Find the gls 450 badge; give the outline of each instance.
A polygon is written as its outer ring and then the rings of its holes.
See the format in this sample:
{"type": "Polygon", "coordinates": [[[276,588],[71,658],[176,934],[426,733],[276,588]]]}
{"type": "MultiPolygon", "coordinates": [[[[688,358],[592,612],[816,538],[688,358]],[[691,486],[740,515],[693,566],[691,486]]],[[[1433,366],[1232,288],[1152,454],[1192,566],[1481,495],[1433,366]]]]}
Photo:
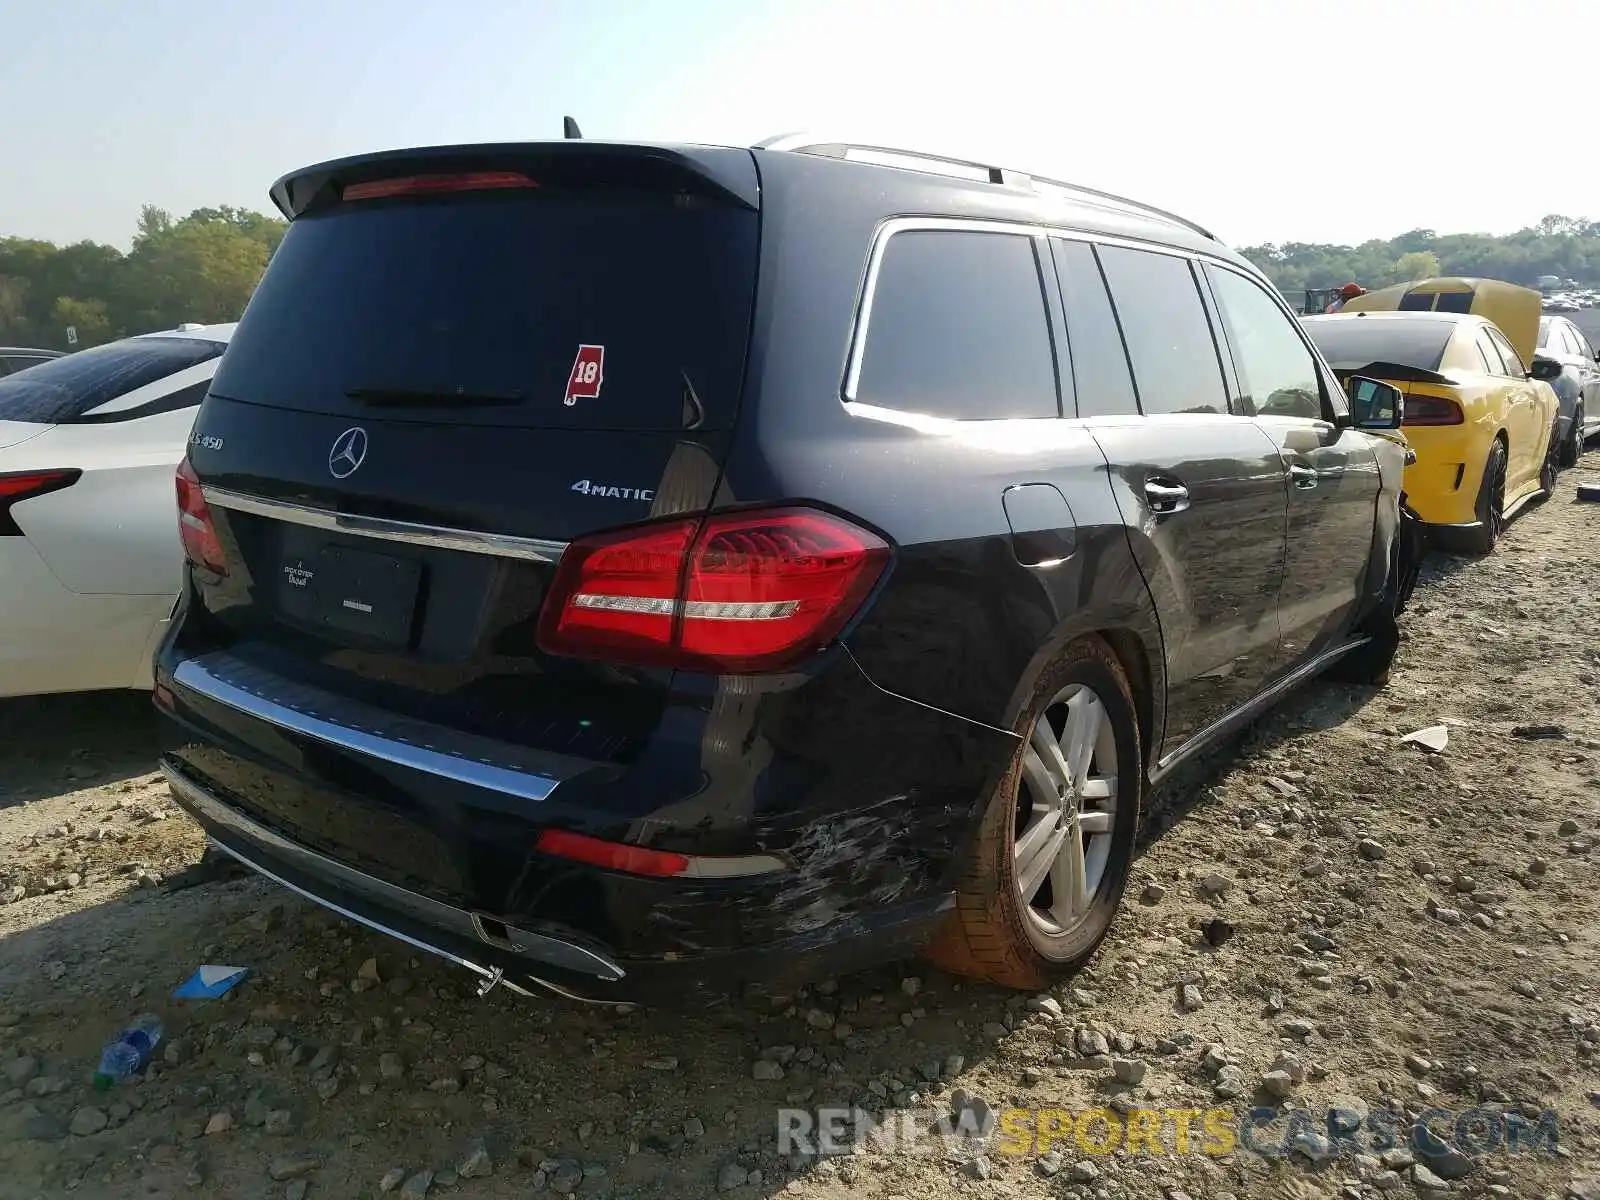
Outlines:
{"type": "Polygon", "coordinates": [[[592,482],[586,478],[572,484],[570,490],[596,497],[632,500],[653,501],[655,497],[655,490],[615,486],[592,482]]]}

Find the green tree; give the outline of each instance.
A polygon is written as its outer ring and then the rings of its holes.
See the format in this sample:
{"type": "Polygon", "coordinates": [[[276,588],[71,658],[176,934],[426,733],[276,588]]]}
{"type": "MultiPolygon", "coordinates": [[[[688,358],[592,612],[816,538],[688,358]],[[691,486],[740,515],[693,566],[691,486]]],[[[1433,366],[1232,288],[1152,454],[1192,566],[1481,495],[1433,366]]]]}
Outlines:
{"type": "Polygon", "coordinates": [[[139,212],[132,246],[126,254],[116,248],[85,241],[65,246],[30,239],[0,238],[0,343],[66,348],[65,327],[76,327],[79,346],[93,345],[132,334],[173,327],[186,321],[215,322],[237,319],[284,232],[285,222],[263,214],[227,206],[198,209],[181,219],[156,206],[147,205],[139,212]]]}
{"type": "Polygon", "coordinates": [[[96,345],[111,340],[111,326],[105,301],[99,299],[79,300],[68,297],[58,297],[52,308],[52,322],[54,327],[60,330],[61,340],[66,341],[66,330],[70,328],[74,331],[77,345],[96,345]]]}
{"type": "Polygon", "coordinates": [[[1400,280],[1408,282],[1436,277],[1441,274],[1441,265],[1438,256],[1430,251],[1412,251],[1401,255],[1395,264],[1394,272],[1400,280]]]}

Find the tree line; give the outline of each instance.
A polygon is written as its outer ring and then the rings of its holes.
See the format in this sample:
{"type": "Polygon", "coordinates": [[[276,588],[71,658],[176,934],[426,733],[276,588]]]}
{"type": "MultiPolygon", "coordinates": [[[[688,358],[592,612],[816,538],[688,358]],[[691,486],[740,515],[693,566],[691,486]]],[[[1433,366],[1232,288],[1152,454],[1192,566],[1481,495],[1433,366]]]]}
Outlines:
{"type": "Polygon", "coordinates": [[[62,349],[84,348],[135,334],[173,328],[185,322],[213,323],[237,319],[282,237],[287,223],[260,213],[235,207],[200,208],[179,219],[161,208],[144,206],[129,252],[87,240],[65,245],[30,239],[0,236],[0,344],[62,349]]]}
{"type": "MultiPolygon", "coordinates": [[[[87,240],[67,245],[12,237],[0,238],[0,344],[70,349],[192,322],[211,323],[237,319],[283,235],[285,222],[254,211],[234,207],[200,208],[181,218],[148,204],[142,210],[129,252],[87,240]]],[[[1600,222],[1551,215],[1536,224],[1503,237],[1479,234],[1439,234],[1426,228],[1354,246],[1292,242],[1245,247],[1241,250],[1286,294],[1356,281],[1370,288],[1442,274],[1497,278],[1532,286],[1542,274],[1600,282],[1600,222]]]]}
{"type": "Polygon", "coordinates": [[[1505,237],[1480,234],[1442,234],[1420,228],[1387,240],[1374,239],[1356,246],[1304,243],[1266,244],[1242,248],[1241,253],[1259,266],[1282,291],[1291,296],[1306,289],[1337,287],[1352,280],[1370,288],[1440,275],[1495,278],[1532,287],[1545,274],[1586,283],[1600,281],[1600,222],[1554,215],[1505,237]]]}

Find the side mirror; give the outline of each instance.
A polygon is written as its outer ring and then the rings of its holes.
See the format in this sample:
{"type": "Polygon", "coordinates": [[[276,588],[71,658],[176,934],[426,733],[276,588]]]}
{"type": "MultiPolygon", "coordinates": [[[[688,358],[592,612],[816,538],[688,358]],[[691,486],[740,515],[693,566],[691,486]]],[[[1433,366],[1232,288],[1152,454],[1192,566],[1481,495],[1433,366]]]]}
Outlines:
{"type": "Polygon", "coordinates": [[[1366,377],[1351,376],[1346,385],[1352,407],[1351,422],[1355,429],[1393,430],[1401,427],[1403,420],[1404,397],[1400,389],[1390,384],[1366,377]]]}
{"type": "Polygon", "coordinates": [[[1560,377],[1563,371],[1563,366],[1559,361],[1546,357],[1536,355],[1533,359],[1529,373],[1529,377],[1536,380],[1552,381],[1560,377]]]}

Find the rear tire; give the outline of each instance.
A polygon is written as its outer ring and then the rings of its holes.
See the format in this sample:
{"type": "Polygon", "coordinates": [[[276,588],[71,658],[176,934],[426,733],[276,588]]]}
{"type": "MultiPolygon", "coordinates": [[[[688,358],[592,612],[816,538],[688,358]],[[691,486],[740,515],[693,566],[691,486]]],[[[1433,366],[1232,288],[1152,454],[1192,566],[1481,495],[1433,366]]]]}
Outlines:
{"type": "Polygon", "coordinates": [[[1131,865],[1144,787],[1143,755],[1132,690],[1120,662],[1101,638],[1089,637],[1072,643],[1041,673],[1015,727],[1022,740],[1007,771],[990,794],[979,830],[957,883],[957,909],[923,953],[930,962],[946,970],[1015,989],[1042,989],[1075,973],[1093,953],[1109,929],[1120,902],[1131,865]]]}
{"type": "Polygon", "coordinates": [[[1583,428],[1585,418],[1581,402],[1575,409],[1572,425],[1567,439],[1561,445],[1560,466],[1564,468],[1575,466],[1583,450],[1584,444],[1583,428]]]}
{"type": "Polygon", "coordinates": [[[1478,527],[1467,532],[1462,541],[1468,552],[1485,556],[1494,550],[1504,527],[1504,504],[1507,452],[1505,443],[1496,438],[1488,454],[1475,508],[1478,527]]]}
{"type": "Polygon", "coordinates": [[[1551,427],[1545,458],[1542,463],[1539,478],[1539,499],[1546,502],[1554,495],[1559,473],[1559,466],[1564,444],[1559,438],[1559,422],[1551,427]]]}

